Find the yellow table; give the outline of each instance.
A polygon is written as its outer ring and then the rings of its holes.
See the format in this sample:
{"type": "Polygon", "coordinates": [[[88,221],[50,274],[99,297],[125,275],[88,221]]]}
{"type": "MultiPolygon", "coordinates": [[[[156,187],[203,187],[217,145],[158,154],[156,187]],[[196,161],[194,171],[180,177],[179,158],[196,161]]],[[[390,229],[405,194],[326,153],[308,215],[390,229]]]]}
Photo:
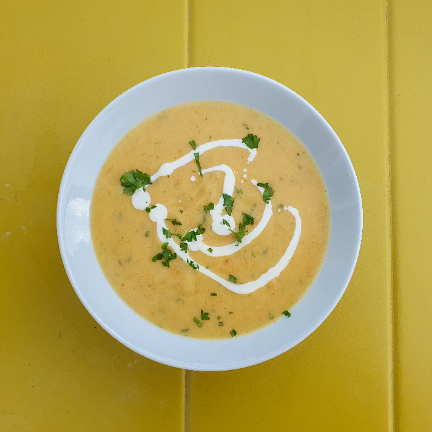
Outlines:
{"type": "Polygon", "coordinates": [[[432,431],[432,368],[431,211],[432,109],[432,3],[427,0],[299,1],[287,0],[188,0],[3,1],[0,7],[0,431],[218,431],[432,431]],[[260,73],[287,85],[315,106],[334,128],[348,151],[358,175],[364,206],[364,236],[358,264],[350,285],[336,309],[316,332],[289,352],[265,363],[242,370],[219,373],[188,372],[153,363],[122,346],[97,325],[77,299],[64,271],[58,250],[55,223],[56,202],[60,179],[71,150],[90,121],[110,101],[130,87],[154,75],[178,68],[209,65],[237,67],[260,73]]]}

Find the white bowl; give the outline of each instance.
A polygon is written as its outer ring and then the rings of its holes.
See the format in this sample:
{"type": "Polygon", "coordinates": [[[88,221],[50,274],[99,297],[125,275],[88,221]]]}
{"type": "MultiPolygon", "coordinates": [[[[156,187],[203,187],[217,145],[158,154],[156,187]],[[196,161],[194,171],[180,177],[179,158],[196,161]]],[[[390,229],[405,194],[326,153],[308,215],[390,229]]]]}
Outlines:
{"type": "Polygon", "coordinates": [[[194,370],[229,370],[253,365],[272,358],[290,349],[307,337],[324,321],[339,301],[349,282],[357,260],[362,235],[362,205],[359,187],[355,172],[345,149],[336,134],[320,114],[308,103],[290,89],[270,79],[253,73],[235,69],[209,67],[184,69],[157,76],[139,84],[116,98],[95,118],[82,135],[69,158],[60,187],[57,212],[57,226],[60,249],[65,268],[76,293],[89,312],[100,325],[120,342],[141,355],[167,365],[194,370]],[[90,234],[89,208],[96,180],[103,163],[113,148],[125,134],[148,116],[178,104],[200,100],[219,100],[245,105],[269,115],[289,129],[308,149],[320,170],[328,191],[331,215],[331,231],[328,249],[321,270],[307,293],[295,306],[289,319],[283,319],[249,335],[221,340],[199,340],[176,335],[163,330],[147,321],[132,310],[116,293],[107,281],[97,261],[90,234]]]}

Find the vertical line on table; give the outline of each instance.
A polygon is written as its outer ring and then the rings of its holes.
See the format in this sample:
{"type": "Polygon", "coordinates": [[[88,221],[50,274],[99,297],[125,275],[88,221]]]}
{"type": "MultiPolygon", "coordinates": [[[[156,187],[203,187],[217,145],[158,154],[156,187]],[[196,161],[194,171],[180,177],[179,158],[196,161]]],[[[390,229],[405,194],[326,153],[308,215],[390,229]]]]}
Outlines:
{"type": "Polygon", "coordinates": [[[192,0],[186,0],[186,68],[190,68],[190,1],[192,0]]]}
{"type": "Polygon", "coordinates": [[[393,208],[392,185],[392,163],[391,159],[392,155],[391,148],[391,120],[390,103],[391,99],[390,94],[390,57],[389,12],[389,0],[384,0],[385,14],[385,49],[386,61],[385,65],[386,69],[386,106],[387,110],[386,114],[387,120],[387,151],[388,155],[387,160],[387,169],[388,177],[387,181],[388,209],[387,221],[388,227],[388,236],[389,258],[387,268],[387,279],[390,285],[390,339],[391,349],[389,390],[389,412],[388,427],[389,431],[395,431],[395,329],[395,296],[393,278],[393,265],[394,261],[393,240],[393,208]]]}
{"type": "Polygon", "coordinates": [[[191,396],[190,398],[191,391],[191,387],[192,371],[184,370],[183,372],[184,380],[183,378],[184,386],[184,404],[183,421],[184,419],[183,426],[184,424],[183,431],[186,432],[191,432],[192,428],[191,419],[191,396]]]}

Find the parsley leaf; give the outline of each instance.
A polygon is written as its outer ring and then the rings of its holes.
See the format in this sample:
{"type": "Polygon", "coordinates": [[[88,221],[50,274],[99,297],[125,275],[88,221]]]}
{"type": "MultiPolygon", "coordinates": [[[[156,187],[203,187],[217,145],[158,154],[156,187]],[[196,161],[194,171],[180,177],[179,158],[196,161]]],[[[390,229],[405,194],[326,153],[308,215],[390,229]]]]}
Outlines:
{"type": "Polygon", "coordinates": [[[206,230],[206,229],[201,227],[201,226],[200,224],[195,232],[196,232],[196,236],[197,235],[203,234],[206,230]]]}
{"type": "Polygon", "coordinates": [[[167,239],[171,238],[171,234],[170,231],[165,228],[162,228],[163,233],[167,239]]]}
{"type": "Polygon", "coordinates": [[[223,219],[222,221],[223,225],[227,225],[230,229],[231,228],[229,222],[227,220],[223,219]]]}
{"type": "Polygon", "coordinates": [[[254,218],[248,214],[242,213],[243,219],[243,226],[252,225],[254,225],[254,218]]]}
{"type": "Polygon", "coordinates": [[[234,231],[230,229],[230,230],[236,237],[237,242],[236,246],[237,246],[241,243],[243,238],[246,234],[248,232],[245,228],[243,224],[239,224],[239,231],[237,232],[234,231]]]}
{"type": "Polygon", "coordinates": [[[204,211],[208,212],[206,211],[214,210],[214,203],[208,203],[210,204],[206,205],[203,206],[204,210],[204,211]]]}
{"type": "Polygon", "coordinates": [[[208,250],[208,252],[212,253],[213,251],[213,249],[211,248],[206,249],[208,250]]]}
{"type": "Polygon", "coordinates": [[[194,153],[195,160],[199,171],[199,174],[202,178],[203,176],[200,163],[199,160],[199,153],[197,152],[198,153],[194,153]]]}
{"type": "Polygon", "coordinates": [[[202,323],[198,318],[194,317],[193,320],[195,322],[200,329],[203,325],[202,323]]]}
{"type": "Polygon", "coordinates": [[[175,219],[167,219],[165,220],[171,221],[173,225],[177,225],[180,226],[183,224],[175,219]]]}
{"type": "Polygon", "coordinates": [[[203,310],[201,310],[201,320],[210,320],[209,313],[207,312],[203,312],[203,310]]]}
{"type": "Polygon", "coordinates": [[[228,278],[228,280],[236,284],[237,282],[237,278],[231,274],[230,274],[228,278]]]}
{"type": "Polygon", "coordinates": [[[194,140],[190,141],[189,143],[193,149],[194,150],[196,150],[196,144],[194,140]]]}
{"type": "Polygon", "coordinates": [[[263,194],[263,200],[268,204],[274,193],[274,190],[270,187],[268,188],[266,188],[263,194]]]}
{"type": "Polygon", "coordinates": [[[151,210],[157,207],[155,206],[157,205],[154,205],[150,207],[146,207],[146,209],[145,209],[147,213],[150,213],[151,210]]]}
{"type": "Polygon", "coordinates": [[[263,193],[263,199],[266,204],[268,204],[274,193],[274,191],[272,187],[267,183],[257,183],[257,186],[262,187],[265,189],[263,193]]]}
{"type": "Polygon", "coordinates": [[[194,261],[187,259],[187,262],[190,267],[193,267],[191,268],[195,270],[199,269],[199,265],[194,263],[194,261]]]}
{"type": "Polygon", "coordinates": [[[120,179],[121,186],[125,188],[123,192],[128,195],[132,195],[136,190],[142,187],[145,192],[145,186],[152,184],[151,178],[148,174],[144,173],[137,169],[136,171],[132,170],[124,173],[124,174],[120,179]]]}
{"type": "Polygon", "coordinates": [[[231,338],[232,337],[233,337],[237,335],[237,331],[234,329],[230,331],[231,338]]]}
{"type": "Polygon", "coordinates": [[[180,243],[180,250],[184,252],[187,252],[187,243],[180,243]]]}
{"type": "Polygon", "coordinates": [[[291,313],[287,310],[286,310],[282,312],[282,314],[288,317],[292,316],[291,315],[291,313]]]}
{"type": "Polygon", "coordinates": [[[169,262],[172,260],[177,258],[177,254],[172,252],[171,250],[167,248],[168,244],[169,243],[164,243],[161,247],[163,251],[162,253],[159,253],[155,255],[152,259],[153,262],[156,262],[158,260],[162,260],[162,265],[167,267],[171,267],[170,266],[169,262]]]}
{"type": "Polygon", "coordinates": [[[218,324],[220,326],[224,326],[224,323],[220,321],[218,324]]]}
{"type": "Polygon", "coordinates": [[[248,134],[247,136],[242,139],[242,141],[247,147],[251,149],[258,148],[258,145],[260,140],[257,136],[252,134],[248,134]]]}
{"type": "Polygon", "coordinates": [[[227,194],[223,194],[224,204],[223,204],[226,209],[227,214],[231,216],[232,212],[233,204],[234,204],[234,200],[231,196],[227,194]]]}
{"type": "Polygon", "coordinates": [[[193,230],[189,232],[184,236],[183,236],[182,240],[185,242],[197,241],[197,235],[203,234],[206,230],[206,229],[201,227],[201,225],[199,225],[197,229],[198,230],[193,230]]]}
{"type": "Polygon", "coordinates": [[[217,296],[217,293],[211,293],[210,296],[217,296]]]}

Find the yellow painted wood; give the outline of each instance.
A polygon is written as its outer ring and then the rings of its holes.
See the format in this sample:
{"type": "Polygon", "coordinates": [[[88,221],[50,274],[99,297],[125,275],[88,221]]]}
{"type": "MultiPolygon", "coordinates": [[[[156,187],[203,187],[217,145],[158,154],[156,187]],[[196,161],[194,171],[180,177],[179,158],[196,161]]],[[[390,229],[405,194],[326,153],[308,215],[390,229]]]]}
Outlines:
{"type": "Polygon", "coordinates": [[[300,94],[316,107],[334,128],[348,151],[358,175],[364,206],[364,225],[363,242],[357,267],[346,293],[335,310],[322,326],[306,340],[280,357],[247,369],[220,373],[187,373],[188,395],[188,420],[191,431],[223,431],[234,430],[256,432],[271,430],[350,431],[390,431],[393,423],[392,390],[392,349],[388,158],[387,80],[385,3],[372,0],[348,3],[341,0],[300,2],[271,0],[267,1],[191,0],[190,5],[190,66],[231,66],[254,71],[278,80],[300,94]]]}
{"type": "Polygon", "coordinates": [[[432,214],[432,179],[431,175],[432,149],[432,60],[431,54],[432,40],[432,3],[428,1],[391,0],[389,6],[390,68],[390,101],[392,173],[395,312],[395,392],[396,432],[432,431],[432,289],[431,261],[432,257],[432,231],[430,222],[432,214]]]}
{"type": "Polygon", "coordinates": [[[161,2],[123,1],[52,1],[44,0],[1,2],[0,25],[0,337],[0,431],[178,431],[183,430],[183,372],[150,361],[125,348],[97,325],[78,300],[63,269],[57,243],[55,216],[57,196],[62,173],[73,147],[88,124],[105,105],[128,88],[154,75],[186,66],[186,2],[175,0],[161,2]]]}

